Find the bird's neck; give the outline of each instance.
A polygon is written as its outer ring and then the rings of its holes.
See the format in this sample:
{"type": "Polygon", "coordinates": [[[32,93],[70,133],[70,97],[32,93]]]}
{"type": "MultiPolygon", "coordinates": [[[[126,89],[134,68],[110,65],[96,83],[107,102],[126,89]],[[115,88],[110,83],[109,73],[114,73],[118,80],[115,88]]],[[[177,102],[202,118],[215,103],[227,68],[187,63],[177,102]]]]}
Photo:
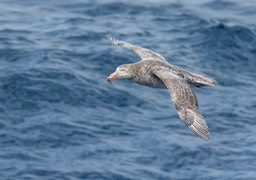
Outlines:
{"type": "Polygon", "coordinates": [[[126,79],[133,80],[135,80],[133,79],[137,76],[139,69],[138,65],[135,63],[131,64],[129,64],[129,71],[130,77],[126,79]]]}

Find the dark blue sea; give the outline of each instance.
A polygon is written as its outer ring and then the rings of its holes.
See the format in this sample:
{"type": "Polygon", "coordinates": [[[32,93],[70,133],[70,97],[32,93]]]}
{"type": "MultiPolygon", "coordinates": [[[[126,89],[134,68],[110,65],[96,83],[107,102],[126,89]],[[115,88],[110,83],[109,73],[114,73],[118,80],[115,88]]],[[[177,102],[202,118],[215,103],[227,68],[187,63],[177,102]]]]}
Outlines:
{"type": "Polygon", "coordinates": [[[122,1],[114,0],[46,0],[42,1],[28,0],[0,0],[0,179],[49,179],[53,180],[100,179],[106,180],[193,179],[207,180],[218,179],[247,180],[256,178],[256,0],[197,0],[193,1],[163,0],[158,1],[150,0],[122,1]],[[164,56],[170,63],[190,71],[206,73],[216,79],[219,84],[215,87],[194,88],[198,98],[200,108],[209,127],[211,141],[205,141],[191,133],[180,119],[170,99],[168,91],[163,89],[155,89],[133,83],[127,80],[116,80],[111,83],[106,82],[107,76],[115,70],[118,65],[138,61],[139,57],[131,51],[113,45],[105,38],[109,36],[154,50],[164,56]]]}

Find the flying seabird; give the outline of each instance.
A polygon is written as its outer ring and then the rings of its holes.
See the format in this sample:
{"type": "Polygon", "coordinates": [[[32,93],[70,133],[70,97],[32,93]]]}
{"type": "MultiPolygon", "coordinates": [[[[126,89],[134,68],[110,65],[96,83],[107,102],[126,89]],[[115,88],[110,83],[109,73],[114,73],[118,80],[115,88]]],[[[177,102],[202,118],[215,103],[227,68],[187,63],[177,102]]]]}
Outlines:
{"type": "Polygon", "coordinates": [[[198,87],[205,86],[214,86],[218,83],[215,80],[207,75],[200,73],[200,74],[187,71],[181,68],[168,63],[166,59],[159,54],[148,49],[109,37],[108,39],[114,44],[131,50],[138,54],[140,56],[141,60],[135,63],[127,64],[123,64],[117,67],[116,71],[107,77],[107,81],[110,82],[117,78],[123,78],[128,79],[139,84],[155,88],[167,88],[180,118],[193,133],[206,140],[210,140],[210,137],[207,125],[199,109],[198,102],[197,98],[191,87],[194,86],[198,87]]]}

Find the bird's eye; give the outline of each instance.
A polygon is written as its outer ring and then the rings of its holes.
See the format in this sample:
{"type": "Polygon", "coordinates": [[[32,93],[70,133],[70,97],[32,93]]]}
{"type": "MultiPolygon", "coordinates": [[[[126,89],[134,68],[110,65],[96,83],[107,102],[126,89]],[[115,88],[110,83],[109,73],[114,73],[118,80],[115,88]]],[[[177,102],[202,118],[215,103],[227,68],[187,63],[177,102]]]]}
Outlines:
{"type": "Polygon", "coordinates": [[[120,71],[125,71],[125,68],[120,68],[120,71]]]}

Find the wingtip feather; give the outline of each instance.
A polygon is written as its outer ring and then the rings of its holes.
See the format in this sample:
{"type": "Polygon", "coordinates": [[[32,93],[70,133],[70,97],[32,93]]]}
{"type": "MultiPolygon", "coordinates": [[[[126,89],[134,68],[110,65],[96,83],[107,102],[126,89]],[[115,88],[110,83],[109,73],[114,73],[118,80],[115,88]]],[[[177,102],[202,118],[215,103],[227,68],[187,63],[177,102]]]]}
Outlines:
{"type": "Polygon", "coordinates": [[[187,120],[186,119],[185,123],[191,131],[196,135],[205,140],[209,141],[210,139],[210,135],[208,129],[208,127],[202,115],[199,111],[198,109],[190,110],[192,109],[187,109],[186,114],[187,115],[186,118],[187,120]],[[193,122],[191,123],[186,123],[187,122],[193,122]],[[188,119],[190,121],[187,121],[188,119]],[[190,120],[193,119],[192,121],[190,120]]]}
{"type": "Polygon", "coordinates": [[[110,36],[108,36],[105,38],[115,45],[119,45],[120,43],[121,42],[117,39],[110,36]]]}
{"type": "Polygon", "coordinates": [[[206,132],[205,133],[200,131],[199,128],[193,125],[187,127],[194,133],[194,134],[207,141],[211,140],[210,139],[210,136],[208,131],[206,132]]]}

